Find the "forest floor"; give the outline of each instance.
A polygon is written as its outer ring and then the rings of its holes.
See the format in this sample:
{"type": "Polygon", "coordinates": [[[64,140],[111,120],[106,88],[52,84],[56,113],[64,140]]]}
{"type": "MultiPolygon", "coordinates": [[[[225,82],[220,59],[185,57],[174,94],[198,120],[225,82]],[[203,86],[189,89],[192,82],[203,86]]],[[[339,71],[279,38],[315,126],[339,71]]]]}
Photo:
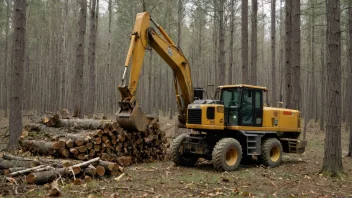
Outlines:
{"type": "MultiPolygon", "coordinates": [[[[344,170],[347,176],[340,179],[332,178],[326,178],[318,174],[322,166],[324,145],[324,132],[320,131],[317,124],[310,123],[308,127],[307,140],[308,138],[308,146],[305,153],[301,155],[289,154],[284,155],[282,165],[276,168],[267,168],[255,161],[249,164],[241,165],[238,171],[230,172],[216,172],[209,161],[202,160],[194,168],[177,167],[170,161],[154,163],[137,164],[126,168],[126,174],[118,181],[114,178],[102,178],[80,186],[75,186],[72,184],[67,184],[60,186],[63,197],[179,197],[226,197],[241,196],[264,197],[352,197],[352,158],[343,157],[343,162],[344,170]]],[[[18,196],[27,197],[40,197],[47,196],[48,191],[46,186],[24,185],[18,188],[18,196]]],[[[8,123],[7,119],[0,118],[0,147],[6,145],[6,134],[8,123]]],[[[347,154],[349,133],[343,128],[342,135],[342,152],[344,156],[347,154]]],[[[161,119],[162,127],[172,136],[173,131],[172,126],[176,122],[165,119],[161,119]]],[[[4,179],[0,179],[0,196],[6,192],[1,183],[4,179]]],[[[11,197],[11,193],[6,195],[11,197]]]]}

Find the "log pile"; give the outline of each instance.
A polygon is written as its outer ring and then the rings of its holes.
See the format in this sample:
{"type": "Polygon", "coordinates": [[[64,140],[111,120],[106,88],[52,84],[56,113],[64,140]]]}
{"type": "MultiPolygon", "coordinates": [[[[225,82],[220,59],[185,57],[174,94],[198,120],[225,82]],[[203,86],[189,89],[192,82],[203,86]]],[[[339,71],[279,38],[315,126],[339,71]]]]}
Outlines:
{"type": "Polygon", "coordinates": [[[58,158],[69,158],[82,160],[86,160],[98,157],[105,161],[116,162],[122,166],[127,166],[133,163],[151,162],[164,160],[166,149],[165,145],[167,141],[165,137],[165,132],[161,131],[159,123],[153,120],[143,132],[128,131],[118,126],[116,122],[104,120],[82,119],[63,119],[57,114],[50,117],[44,117],[40,123],[36,124],[32,124],[25,126],[20,141],[23,151],[29,151],[35,155],[49,155],[58,158]]]}
{"type": "Polygon", "coordinates": [[[0,172],[8,177],[24,176],[27,183],[30,184],[35,184],[39,185],[43,184],[50,183],[59,178],[63,179],[67,178],[77,185],[83,183],[82,180],[88,182],[95,178],[101,177],[107,175],[113,176],[117,176],[121,175],[124,171],[122,167],[116,163],[102,160],[98,157],[89,160],[84,162],[78,163],[62,163],[59,161],[51,160],[53,161],[39,161],[34,158],[28,159],[7,154],[3,154],[2,158],[0,158],[0,172]]]}

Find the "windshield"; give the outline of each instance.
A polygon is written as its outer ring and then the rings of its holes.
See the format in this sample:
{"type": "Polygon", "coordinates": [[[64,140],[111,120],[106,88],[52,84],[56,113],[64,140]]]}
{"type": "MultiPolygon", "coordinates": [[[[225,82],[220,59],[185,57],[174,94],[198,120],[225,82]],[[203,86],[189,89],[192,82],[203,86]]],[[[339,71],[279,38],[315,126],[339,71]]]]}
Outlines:
{"type": "Polygon", "coordinates": [[[221,93],[221,97],[220,99],[224,104],[225,107],[229,107],[231,106],[235,107],[236,106],[238,107],[240,103],[240,89],[236,88],[232,88],[230,89],[223,89],[221,93]]]}

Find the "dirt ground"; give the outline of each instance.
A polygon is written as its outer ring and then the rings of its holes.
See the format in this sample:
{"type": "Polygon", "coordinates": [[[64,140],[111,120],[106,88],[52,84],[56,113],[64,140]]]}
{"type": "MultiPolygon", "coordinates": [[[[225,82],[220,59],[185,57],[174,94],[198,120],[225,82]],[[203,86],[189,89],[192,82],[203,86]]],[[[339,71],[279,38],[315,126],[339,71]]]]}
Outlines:
{"type": "MultiPolygon", "coordinates": [[[[80,186],[75,186],[69,183],[60,184],[63,197],[181,197],[229,197],[240,196],[263,197],[352,197],[352,158],[343,157],[343,165],[346,176],[340,179],[332,178],[326,178],[318,173],[322,166],[324,143],[324,132],[320,131],[318,124],[310,124],[307,132],[308,146],[305,153],[301,155],[285,154],[283,160],[283,164],[276,168],[266,168],[256,161],[250,163],[245,165],[241,165],[239,171],[229,172],[216,172],[209,161],[200,161],[197,166],[192,168],[178,167],[169,161],[145,164],[139,164],[127,167],[125,175],[119,179],[111,177],[109,178],[102,178],[80,186]]],[[[40,186],[20,184],[17,196],[24,197],[42,197],[47,196],[48,191],[46,186],[40,186]]],[[[0,179],[0,195],[12,197],[13,185],[4,183],[4,177],[0,179]]],[[[0,117],[0,128],[1,136],[0,146],[6,145],[6,132],[8,124],[6,119],[0,117]]],[[[172,137],[174,121],[165,118],[161,119],[162,129],[167,129],[168,135],[172,137]]],[[[344,156],[347,154],[348,144],[348,134],[343,128],[342,139],[342,152],[344,156]]]]}

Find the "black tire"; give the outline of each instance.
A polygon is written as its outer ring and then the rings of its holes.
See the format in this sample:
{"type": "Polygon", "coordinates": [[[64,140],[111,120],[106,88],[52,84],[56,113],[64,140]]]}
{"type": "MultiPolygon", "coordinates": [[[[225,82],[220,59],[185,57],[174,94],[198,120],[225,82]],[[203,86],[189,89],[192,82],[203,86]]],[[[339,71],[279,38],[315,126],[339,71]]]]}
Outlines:
{"type": "Polygon", "coordinates": [[[236,139],[230,138],[225,138],[218,141],[215,146],[212,153],[212,162],[215,169],[219,171],[233,171],[237,169],[239,167],[242,156],[242,149],[240,144],[236,139]]]}
{"type": "Polygon", "coordinates": [[[174,163],[179,166],[194,166],[198,160],[198,157],[192,154],[188,153],[184,153],[182,154],[180,153],[180,149],[183,143],[188,136],[188,134],[181,134],[173,140],[172,145],[170,150],[171,158],[174,163]]]}
{"type": "Polygon", "coordinates": [[[261,158],[266,166],[272,167],[276,167],[280,165],[282,161],[283,150],[282,147],[281,142],[276,138],[269,138],[264,141],[262,145],[262,149],[261,158]]]}

